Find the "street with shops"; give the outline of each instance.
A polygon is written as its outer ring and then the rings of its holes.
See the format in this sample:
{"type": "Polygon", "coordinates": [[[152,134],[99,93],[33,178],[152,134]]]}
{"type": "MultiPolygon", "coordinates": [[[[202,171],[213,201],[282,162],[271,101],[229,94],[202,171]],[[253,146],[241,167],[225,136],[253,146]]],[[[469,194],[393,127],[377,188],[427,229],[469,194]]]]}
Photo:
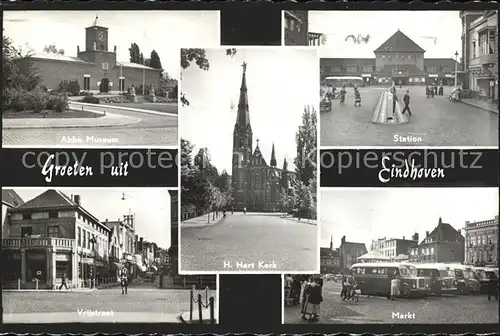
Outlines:
{"type": "Polygon", "coordinates": [[[181,233],[180,266],[182,271],[208,271],[269,273],[276,272],[317,270],[318,261],[317,244],[317,226],[315,221],[304,219],[300,221],[296,218],[284,218],[282,213],[237,213],[228,214],[226,218],[219,218],[209,223],[206,215],[181,222],[181,233]]]}
{"type": "MultiPolygon", "coordinates": [[[[329,324],[368,324],[372,323],[391,324],[427,324],[468,323],[472,324],[491,323],[498,323],[499,315],[499,300],[488,300],[487,295],[454,295],[450,294],[439,296],[433,296],[422,298],[415,298],[390,300],[385,297],[370,297],[362,295],[357,303],[353,302],[344,302],[340,300],[341,282],[325,281],[322,294],[323,298],[320,309],[320,315],[318,323],[329,324]]],[[[301,319],[299,305],[284,307],[284,324],[311,323],[301,319]]]]}
{"type": "Polygon", "coordinates": [[[354,93],[352,88],[347,88],[345,105],[340,105],[340,99],[332,99],[332,107],[330,111],[321,112],[320,132],[320,141],[322,146],[456,146],[498,146],[498,106],[490,104],[489,110],[471,105],[465,100],[461,102],[450,102],[448,98],[454,87],[444,86],[444,95],[426,99],[425,86],[414,86],[397,87],[397,96],[400,102],[408,89],[409,91],[412,116],[408,123],[398,124],[380,124],[372,123],[372,119],[382,92],[388,90],[388,86],[374,86],[359,88],[362,99],[361,107],[354,107],[354,93]]]}
{"type": "MultiPolygon", "coordinates": [[[[145,323],[180,323],[179,316],[190,311],[190,289],[157,289],[158,282],[143,282],[136,280],[128,287],[128,294],[122,296],[121,287],[118,285],[96,290],[79,290],[31,291],[3,291],[3,323],[86,323],[113,322],[124,323],[128,322],[145,323]]],[[[208,296],[215,297],[215,291],[209,289],[208,296]]],[[[206,291],[200,291],[204,296],[206,291]]]]}

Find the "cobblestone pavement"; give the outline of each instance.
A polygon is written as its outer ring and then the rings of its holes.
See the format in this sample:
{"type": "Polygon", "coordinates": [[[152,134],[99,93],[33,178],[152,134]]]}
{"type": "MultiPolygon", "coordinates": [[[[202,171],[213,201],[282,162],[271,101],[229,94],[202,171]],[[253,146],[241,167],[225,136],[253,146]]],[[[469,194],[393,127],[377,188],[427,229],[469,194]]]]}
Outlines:
{"type": "MultiPolygon", "coordinates": [[[[332,112],[322,112],[320,118],[320,140],[321,146],[460,146],[498,146],[498,115],[463,103],[451,103],[447,100],[452,87],[444,88],[444,95],[426,99],[424,86],[410,86],[411,106],[413,116],[409,124],[399,125],[380,125],[371,123],[372,116],[378,99],[384,88],[380,87],[361,88],[362,104],[361,108],[353,106],[353,91],[349,87],[344,107],[339,105],[339,100],[333,100],[332,112]]],[[[398,89],[398,96],[401,100],[407,88],[398,89]]]]}
{"type": "Polygon", "coordinates": [[[187,271],[268,272],[312,271],[316,271],[318,263],[317,244],[317,226],[304,224],[289,220],[280,218],[281,214],[271,215],[267,214],[235,213],[222,220],[216,225],[198,228],[194,227],[183,228],[181,223],[181,244],[180,248],[181,266],[181,271],[187,271]],[[259,260],[269,265],[275,262],[275,267],[267,268],[259,267],[259,260]],[[237,262],[248,264],[254,263],[254,268],[237,267],[237,262]],[[225,262],[233,267],[224,267],[225,262]]]}
{"type": "MultiPolygon", "coordinates": [[[[329,324],[345,323],[349,324],[372,323],[395,324],[401,323],[408,324],[414,324],[475,323],[498,323],[499,315],[499,301],[488,301],[486,296],[482,295],[465,296],[457,295],[449,295],[438,297],[403,299],[393,301],[386,298],[361,296],[358,303],[344,303],[340,299],[341,284],[330,281],[325,283],[323,290],[323,300],[320,310],[320,319],[318,323],[329,324]],[[397,319],[392,313],[398,313],[403,314],[414,314],[414,318],[397,319]]],[[[284,308],[284,320],[285,324],[302,323],[311,323],[300,319],[300,308],[296,306],[284,308]]]]}
{"type": "Polygon", "coordinates": [[[77,143],[76,145],[88,147],[96,147],[101,146],[105,147],[143,145],[160,146],[178,146],[178,121],[177,117],[156,115],[141,113],[118,109],[114,109],[110,106],[102,107],[91,107],[95,110],[101,110],[105,109],[108,112],[129,117],[140,118],[141,122],[126,126],[92,128],[50,129],[3,129],[3,142],[4,146],[14,145],[21,146],[55,146],[66,147],[73,144],[62,142],[63,137],[73,137],[82,139],[82,143],[77,143]]]}

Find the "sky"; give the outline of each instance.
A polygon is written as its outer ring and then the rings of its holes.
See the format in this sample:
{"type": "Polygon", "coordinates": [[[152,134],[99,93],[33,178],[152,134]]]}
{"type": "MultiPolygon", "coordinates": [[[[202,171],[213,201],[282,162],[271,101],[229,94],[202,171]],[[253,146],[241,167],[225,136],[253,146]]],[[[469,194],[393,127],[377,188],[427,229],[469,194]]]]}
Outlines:
{"type": "MultiPolygon", "coordinates": [[[[68,196],[75,195],[81,195],[81,206],[102,222],[106,220],[115,221],[127,214],[135,214],[136,225],[136,234],[148,241],[154,242],[160,247],[166,249],[170,247],[171,226],[170,223],[170,196],[167,189],[163,188],[144,188],[140,189],[114,188],[99,189],[79,188],[59,188],[59,190],[68,196]],[[121,200],[124,193],[125,195],[125,200],[121,200]]],[[[14,189],[25,202],[29,201],[47,190],[42,188],[17,188],[14,189]]]]}
{"type": "Polygon", "coordinates": [[[325,45],[319,47],[319,57],[324,58],[374,58],[373,50],[377,48],[395,33],[398,29],[410,38],[418,45],[425,50],[424,58],[454,58],[454,54],[458,50],[460,61],[461,53],[461,42],[462,26],[458,11],[323,11],[309,11],[309,32],[313,32],[327,34],[325,45]],[[367,44],[354,44],[351,39],[345,43],[345,37],[351,34],[365,36],[369,34],[371,38],[367,44]],[[433,37],[437,38],[435,45],[433,37]]]}
{"type": "Polygon", "coordinates": [[[346,235],[346,241],[365,243],[368,251],[372,240],[380,238],[403,238],[410,239],[415,232],[419,233],[419,241],[424,240],[426,231],[430,232],[437,226],[440,216],[444,223],[448,223],[456,229],[463,229],[466,221],[472,222],[493,219],[498,213],[499,192],[497,188],[381,188],[368,190],[352,189],[331,189],[323,188],[320,196],[321,246],[325,247],[329,246],[331,234],[334,248],[340,246],[342,236],[346,235]]]}
{"type": "Polygon", "coordinates": [[[196,146],[195,153],[202,147],[207,147],[211,155],[211,160],[220,172],[225,168],[231,175],[233,132],[237,114],[237,108],[242,77],[242,63],[247,62],[246,77],[249,101],[250,121],[253,133],[254,150],[257,138],[263,155],[269,165],[273,142],[274,140],[277,163],[281,169],[285,156],[289,164],[288,169],[293,170],[293,160],[296,155],[295,135],[301,123],[305,105],[313,106],[318,112],[319,72],[319,61],[316,50],[312,48],[249,47],[237,49],[235,57],[227,57],[225,48],[207,49],[207,58],[210,63],[210,69],[206,71],[200,69],[194,64],[181,72],[180,88],[190,102],[189,106],[180,107],[180,131],[181,137],[190,141],[196,146]]]}
{"type": "Polygon", "coordinates": [[[66,56],[77,56],[77,44],[81,50],[85,50],[85,28],[93,25],[96,15],[98,15],[98,25],[109,28],[108,50],[112,50],[117,45],[117,61],[130,62],[129,50],[131,43],[137,43],[145,56],[149,57],[152,50],[156,50],[160,57],[163,68],[173,77],[177,77],[180,61],[180,48],[193,45],[214,46],[220,46],[220,34],[219,11],[168,11],[163,11],[14,11],[5,11],[3,25],[5,34],[13,40],[15,46],[20,46],[25,50],[31,49],[36,52],[42,52],[45,45],[55,44],[58,49],[63,48],[66,56]]]}

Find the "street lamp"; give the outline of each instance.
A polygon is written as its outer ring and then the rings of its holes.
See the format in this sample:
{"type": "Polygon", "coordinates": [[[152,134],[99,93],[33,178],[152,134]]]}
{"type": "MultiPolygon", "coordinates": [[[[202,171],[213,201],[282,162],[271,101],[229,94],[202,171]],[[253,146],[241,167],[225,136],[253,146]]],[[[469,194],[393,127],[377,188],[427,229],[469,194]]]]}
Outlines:
{"type": "Polygon", "coordinates": [[[455,53],[455,86],[457,89],[458,85],[458,55],[459,55],[457,50],[455,53]]]}

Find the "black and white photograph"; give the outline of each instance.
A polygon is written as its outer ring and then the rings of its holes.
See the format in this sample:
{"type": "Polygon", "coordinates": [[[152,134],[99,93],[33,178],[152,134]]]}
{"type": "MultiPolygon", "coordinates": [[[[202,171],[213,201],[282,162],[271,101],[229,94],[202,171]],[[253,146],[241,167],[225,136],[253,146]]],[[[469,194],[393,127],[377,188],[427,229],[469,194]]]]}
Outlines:
{"type": "Polygon", "coordinates": [[[321,193],[320,219],[321,223],[321,275],[288,275],[284,277],[284,323],[367,324],[375,323],[388,324],[448,324],[463,323],[476,324],[497,323],[499,318],[498,289],[498,209],[499,193],[498,188],[378,188],[366,189],[322,188],[321,193]]]}
{"type": "Polygon", "coordinates": [[[179,50],[181,46],[201,43],[216,46],[220,45],[219,11],[4,11],[3,16],[3,84],[2,121],[3,145],[13,147],[69,147],[156,146],[178,146],[178,94],[179,50]]]}
{"type": "Polygon", "coordinates": [[[285,45],[292,45],[295,41],[317,47],[320,57],[321,109],[320,145],[328,146],[498,146],[498,67],[497,11],[386,11],[377,13],[364,11],[284,11],[284,28],[285,45]]]}
{"type": "Polygon", "coordinates": [[[162,323],[200,323],[217,323],[217,275],[191,276],[180,276],[177,269],[176,239],[171,237],[171,229],[178,221],[178,190],[161,188],[110,189],[96,188],[68,188],[54,189],[32,188],[2,189],[2,291],[3,323],[162,323]]]}
{"type": "Polygon", "coordinates": [[[256,273],[315,272],[319,270],[318,248],[317,204],[317,124],[318,60],[316,50],[311,48],[251,47],[204,49],[182,49],[182,55],[190,61],[182,64],[181,83],[180,131],[181,143],[181,188],[180,263],[181,272],[256,273]]]}

